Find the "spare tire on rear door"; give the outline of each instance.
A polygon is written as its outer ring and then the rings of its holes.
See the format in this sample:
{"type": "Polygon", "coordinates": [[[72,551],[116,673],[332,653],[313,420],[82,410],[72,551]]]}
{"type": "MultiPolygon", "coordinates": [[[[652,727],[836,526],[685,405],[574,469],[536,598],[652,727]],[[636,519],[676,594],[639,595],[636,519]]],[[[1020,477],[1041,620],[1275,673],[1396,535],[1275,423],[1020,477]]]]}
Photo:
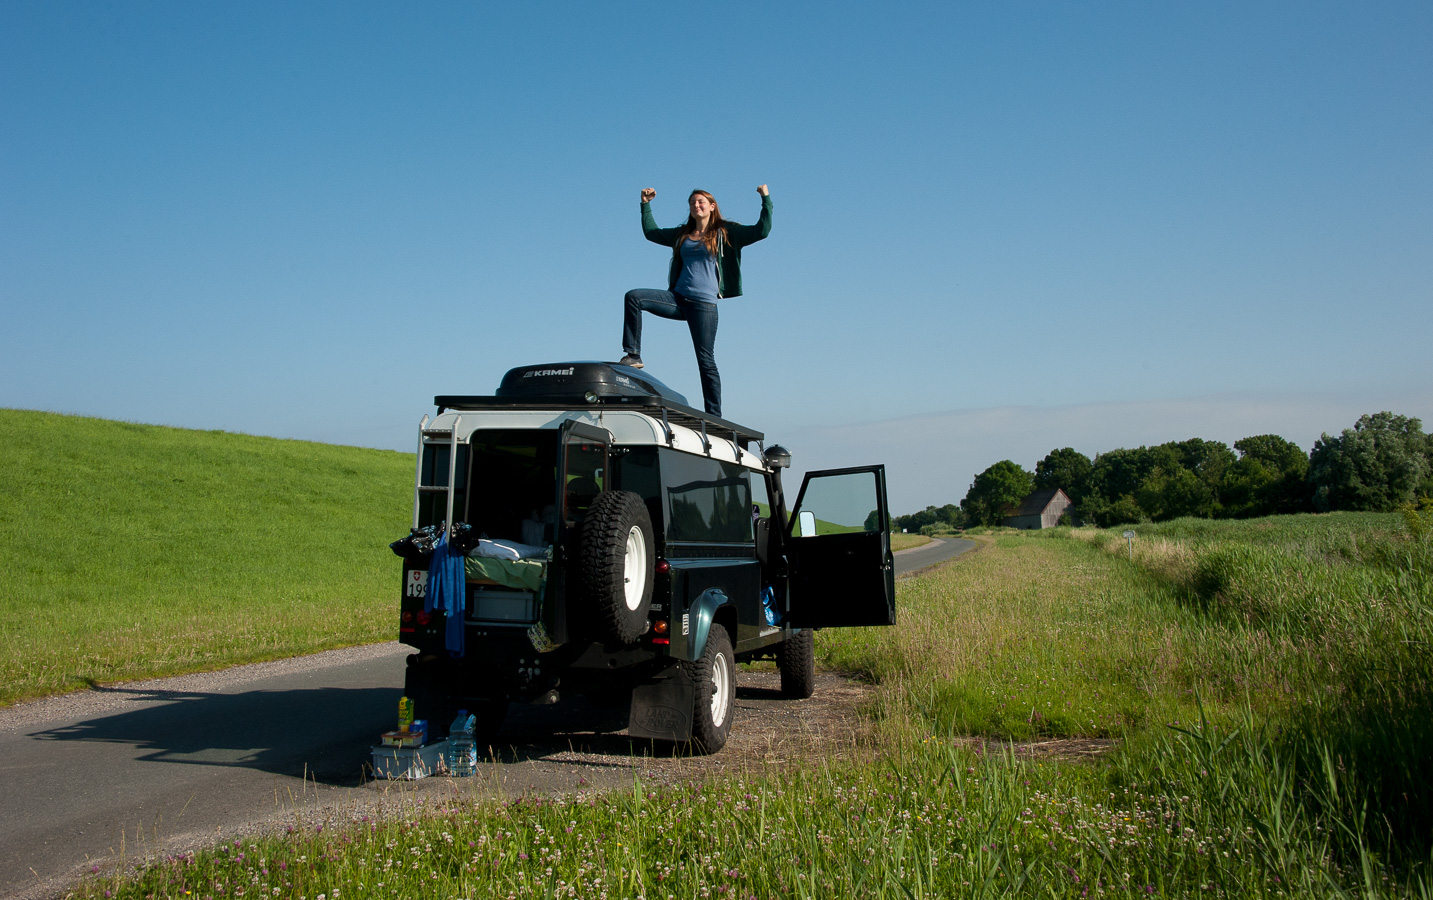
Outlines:
{"type": "Polygon", "coordinates": [[[652,598],[655,549],[651,519],[645,504],[639,495],[625,490],[600,493],[591,503],[582,527],[581,550],[581,568],[587,596],[595,604],[594,615],[601,639],[630,644],[646,631],[652,598]]]}

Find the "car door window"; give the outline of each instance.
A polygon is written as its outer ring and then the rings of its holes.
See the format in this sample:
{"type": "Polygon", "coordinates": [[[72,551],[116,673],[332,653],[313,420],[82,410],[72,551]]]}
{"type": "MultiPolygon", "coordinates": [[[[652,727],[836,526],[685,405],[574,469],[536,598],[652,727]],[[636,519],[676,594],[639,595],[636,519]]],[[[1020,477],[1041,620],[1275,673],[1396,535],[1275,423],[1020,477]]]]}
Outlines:
{"type": "Polygon", "coordinates": [[[881,505],[879,501],[879,486],[874,472],[862,471],[810,477],[797,504],[793,533],[797,537],[811,537],[833,534],[872,532],[881,530],[881,505]]]}

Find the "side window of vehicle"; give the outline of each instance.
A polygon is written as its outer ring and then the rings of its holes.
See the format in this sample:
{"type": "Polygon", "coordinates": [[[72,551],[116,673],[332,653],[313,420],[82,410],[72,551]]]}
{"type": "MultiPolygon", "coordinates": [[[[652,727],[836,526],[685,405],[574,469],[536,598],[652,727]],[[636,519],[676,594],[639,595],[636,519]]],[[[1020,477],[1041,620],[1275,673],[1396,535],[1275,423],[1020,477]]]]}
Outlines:
{"type": "Polygon", "coordinates": [[[700,542],[743,543],[752,541],[753,527],[750,480],[747,469],[737,465],[676,452],[662,456],[663,477],[669,540],[700,542]]]}
{"type": "Polygon", "coordinates": [[[770,518],[771,514],[770,500],[765,477],[758,473],[754,473],[749,476],[751,491],[751,501],[753,509],[752,514],[753,520],[766,518],[770,518]]]}
{"type": "Polygon", "coordinates": [[[874,472],[856,472],[814,477],[808,481],[793,518],[793,536],[808,537],[831,534],[873,532],[880,531],[880,520],[878,486],[874,472]]]}

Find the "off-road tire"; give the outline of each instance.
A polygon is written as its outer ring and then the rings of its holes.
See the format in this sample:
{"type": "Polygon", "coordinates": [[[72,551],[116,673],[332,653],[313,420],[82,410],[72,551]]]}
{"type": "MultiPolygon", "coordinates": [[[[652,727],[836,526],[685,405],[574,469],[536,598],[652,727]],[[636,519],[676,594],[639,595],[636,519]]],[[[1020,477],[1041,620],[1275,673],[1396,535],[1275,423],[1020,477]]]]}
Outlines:
{"type": "Polygon", "coordinates": [[[691,749],[696,753],[712,754],[721,750],[729,739],[735,710],[735,683],[736,679],[735,658],[727,631],[721,626],[713,624],[701,657],[695,663],[685,663],[696,687],[693,705],[691,749]]]}
{"type": "Polygon", "coordinates": [[[777,649],[777,663],[780,674],[781,693],[784,697],[792,699],[805,699],[813,696],[815,684],[814,632],[809,629],[802,629],[780,644],[777,649]]]}
{"type": "Polygon", "coordinates": [[[597,637],[605,641],[627,644],[634,642],[647,629],[654,582],[655,544],[650,516],[640,496],[627,490],[600,493],[592,502],[582,527],[580,555],[581,571],[586,594],[593,607],[597,637]]]}

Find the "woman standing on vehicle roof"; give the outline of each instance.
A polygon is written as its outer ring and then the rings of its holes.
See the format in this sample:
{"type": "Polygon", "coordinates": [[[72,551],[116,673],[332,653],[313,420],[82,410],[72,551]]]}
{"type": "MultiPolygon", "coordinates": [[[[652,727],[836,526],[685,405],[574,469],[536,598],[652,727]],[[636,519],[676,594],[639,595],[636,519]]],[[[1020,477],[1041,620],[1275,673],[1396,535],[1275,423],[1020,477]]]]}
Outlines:
{"type": "Polygon", "coordinates": [[[672,228],[657,228],[649,203],[657,193],[651,188],[641,190],[642,229],[647,240],[673,248],[667,290],[633,289],[625,295],[623,338],[624,356],[619,364],[641,368],[642,312],[650,312],[664,318],[687,321],[696,353],[706,412],[721,416],[720,378],[714,359],[714,344],[718,321],[717,300],[741,295],[740,248],[766,238],[771,230],[772,201],[765,183],[756,188],[763,201],[760,216],[755,225],[742,225],[724,220],[714,197],[704,190],[695,190],[688,196],[689,218],[684,225],[672,228]]]}

